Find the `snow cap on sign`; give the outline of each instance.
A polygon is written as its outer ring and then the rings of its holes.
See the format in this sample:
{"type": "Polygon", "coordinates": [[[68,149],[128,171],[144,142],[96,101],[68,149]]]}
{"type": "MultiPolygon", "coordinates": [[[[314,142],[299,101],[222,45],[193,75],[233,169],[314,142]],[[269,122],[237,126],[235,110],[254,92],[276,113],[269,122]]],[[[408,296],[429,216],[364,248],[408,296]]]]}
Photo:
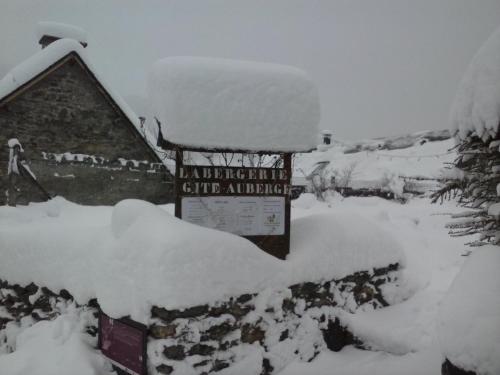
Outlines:
{"type": "Polygon", "coordinates": [[[272,64],[222,59],[191,57],[171,57],[156,62],[151,70],[149,80],[149,91],[151,106],[149,121],[159,120],[164,138],[172,143],[192,148],[287,152],[309,151],[317,145],[318,124],[320,119],[320,108],[317,88],[306,73],[294,67],[272,64]]]}
{"type": "Polygon", "coordinates": [[[473,59],[464,76],[461,82],[451,110],[451,119],[452,133],[462,139],[472,134],[484,139],[491,137],[495,137],[499,129],[500,119],[500,27],[490,37],[479,50],[473,59]]]}

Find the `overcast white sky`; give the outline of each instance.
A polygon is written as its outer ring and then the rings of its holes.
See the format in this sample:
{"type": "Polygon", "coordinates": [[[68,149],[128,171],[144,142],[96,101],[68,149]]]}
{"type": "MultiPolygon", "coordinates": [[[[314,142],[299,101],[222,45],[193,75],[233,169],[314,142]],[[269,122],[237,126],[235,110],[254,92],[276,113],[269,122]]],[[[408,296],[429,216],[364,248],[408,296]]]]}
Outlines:
{"type": "Polygon", "coordinates": [[[38,50],[35,31],[37,21],[54,21],[76,24],[89,32],[88,51],[96,69],[115,90],[139,108],[137,96],[145,96],[147,69],[159,58],[178,55],[206,56],[253,60],[295,65],[309,72],[319,88],[322,107],[321,129],[332,129],[338,138],[351,139],[402,134],[418,130],[447,128],[448,112],[459,80],[472,57],[483,42],[500,24],[500,0],[317,0],[203,0],[0,0],[0,75],[38,50]]]}

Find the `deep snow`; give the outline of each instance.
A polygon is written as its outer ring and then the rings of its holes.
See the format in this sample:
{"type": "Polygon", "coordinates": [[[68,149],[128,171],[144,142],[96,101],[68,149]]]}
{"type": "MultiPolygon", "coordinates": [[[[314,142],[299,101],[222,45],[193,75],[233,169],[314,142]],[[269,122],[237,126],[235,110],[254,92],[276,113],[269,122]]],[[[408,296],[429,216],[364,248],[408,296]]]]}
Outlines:
{"type": "Polygon", "coordinates": [[[160,121],[164,138],[173,143],[188,146],[207,148],[219,148],[237,150],[297,152],[310,150],[316,146],[320,113],[318,92],[310,77],[298,68],[274,64],[223,59],[192,57],[170,57],[159,61],[154,64],[149,77],[149,98],[151,105],[151,112],[148,118],[150,128],[156,128],[155,117],[160,121]]]}
{"type": "Polygon", "coordinates": [[[462,255],[470,249],[463,244],[464,238],[450,238],[444,226],[451,219],[445,214],[460,211],[454,202],[446,202],[442,205],[431,205],[427,199],[414,199],[403,205],[378,198],[345,198],[335,197],[329,202],[323,203],[315,201],[306,195],[295,202],[292,211],[294,217],[304,216],[326,211],[362,213],[366,217],[374,220],[403,244],[407,261],[403,279],[399,289],[386,291],[386,296],[392,296],[392,306],[374,311],[359,311],[354,314],[345,313],[344,317],[352,331],[369,345],[372,351],[364,351],[348,346],[338,353],[324,351],[311,363],[295,362],[282,371],[279,375],[297,375],[301,374],[330,375],[335,368],[335,373],[346,375],[440,375],[442,358],[436,331],[437,327],[439,306],[449,287],[465,259],[462,255]]]}
{"type": "Polygon", "coordinates": [[[438,329],[439,339],[442,352],[454,365],[469,371],[473,371],[479,374],[500,374],[500,292],[500,278],[498,274],[498,267],[500,263],[500,247],[489,245],[477,249],[469,256],[462,269],[454,281],[441,307],[438,329]]]}
{"type": "Polygon", "coordinates": [[[244,238],[228,233],[198,226],[178,219],[152,204],[136,200],[125,200],[112,207],[84,207],[56,198],[51,201],[17,208],[0,207],[0,252],[3,260],[0,264],[0,275],[9,282],[26,285],[32,282],[55,291],[65,288],[82,304],[96,297],[104,312],[116,318],[130,316],[136,320],[147,324],[152,304],[174,310],[226,299],[246,293],[259,292],[267,288],[282,288],[305,281],[325,281],[342,278],[353,273],[398,263],[405,265],[401,245],[374,222],[352,213],[311,215],[291,222],[291,251],[287,260],[282,261],[269,255],[244,238]],[[360,228],[359,233],[348,230],[356,226],[360,228]]]}
{"type": "MultiPolygon", "coordinates": [[[[358,311],[353,314],[345,313],[343,317],[352,331],[369,345],[371,352],[348,347],[336,354],[325,350],[311,363],[292,362],[279,375],[309,374],[320,375],[330,375],[333,368],[341,375],[439,375],[443,357],[437,335],[438,327],[438,311],[445,295],[463,263],[470,248],[464,245],[465,238],[449,238],[445,226],[450,220],[449,213],[462,212],[455,202],[446,202],[442,205],[431,205],[426,198],[414,198],[404,205],[378,198],[343,198],[338,195],[328,196],[326,202],[318,202],[312,194],[305,194],[292,203],[292,218],[299,228],[314,223],[317,218],[325,215],[336,236],[329,240],[336,244],[341,244],[346,231],[356,234],[362,230],[354,223],[344,226],[336,222],[336,218],[360,215],[362,224],[376,222],[382,233],[391,237],[390,243],[399,243],[402,247],[406,261],[399,288],[385,289],[385,295],[393,305],[389,307],[373,311],[358,311]]],[[[121,235],[133,220],[124,213],[119,214],[120,219],[112,226],[112,210],[108,207],[83,208],[65,203],[63,211],[56,201],[54,205],[46,205],[43,210],[30,207],[18,208],[16,215],[6,215],[8,207],[0,217],[3,227],[11,229],[53,219],[71,227],[72,219],[77,218],[73,225],[79,224],[89,228],[108,228],[110,235],[121,235]]],[[[416,145],[412,148],[392,151],[406,157],[410,156],[415,159],[415,169],[408,167],[406,171],[420,171],[427,176],[442,172],[441,158],[433,157],[419,165],[418,157],[430,153],[445,153],[452,140],[416,145]]],[[[85,367],[90,363],[96,374],[106,373],[106,366],[89,360],[85,353],[76,359],[85,367]]],[[[322,228],[308,228],[316,232],[314,253],[322,253],[322,228]]],[[[23,361],[35,364],[42,359],[33,352],[25,351],[21,357],[23,361]]],[[[382,168],[392,169],[391,159],[368,158],[371,165],[383,164],[382,168]]],[[[45,375],[64,375],[64,371],[55,367],[45,375]]],[[[11,363],[10,354],[1,357],[0,363],[11,363]]],[[[364,238],[375,243],[379,236],[373,234],[364,238]]],[[[297,277],[309,277],[308,271],[304,268],[297,277]]],[[[162,207],[167,212],[173,213],[173,204],[162,207]]],[[[58,350],[47,349],[55,356],[59,355],[60,345],[58,350]]],[[[346,154],[358,157],[367,155],[363,153],[346,154]]],[[[299,260],[296,265],[304,264],[307,260],[299,260]]],[[[252,367],[247,364],[243,367],[250,371],[252,367]]],[[[17,372],[4,372],[9,375],[17,375],[17,372]]],[[[446,154],[446,158],[454,158],[453,154],[446,154]]],[[[329,155],[325,152],[314,155],[329,155]]],[[[401,162],[401,171],[406,170],[401,162]]],[[[333,268],[340,266],[332,262],[333,268]]],[[[92,241],[85,237],[82,241],[92,241]]]]}
{"type": "MultiPolygon", "coordinates": [[[[315,215],[333,214],[338,215],[358,213],[370,222],[374,222],[402,244],[406,257],[406,266],[403,273],[403,279],[399,288],[384,291],[394,306],[374,311],[359,311],[354,314],[345,314],[345,318],[354,332],[369,344],[373,351],[363,351],[348,347],[337,353],[326,351],[311,363],[292,363],[279,375],[306,374],[330,374],[333,367],[342,375],[386,375],[390,374],[421,375],[439,375],[442,358],[436,335],[437,317],[439,305],[464,260],[462,256],[468,249],[463,243],[463,238],[450,238],[444,226],[449,220],[447,213],[459,211],[454,202],[447,202],[443,205],[431,205],[427,199],[415,199],[404,205],[377,198],[342,198],[337,196],[324,203],[318,202],[308,194],[293,202],[292,215],[295,221],[315,215]]],[[[87,226],[98,227],[110,222],[112,213],[110,209],[105,207],[92,208],[100,211],[99,220],[89,211],[74,208],[73,214],[80,216],[79,220],[87,226]]],[[[29,212],[29,208],[21,209],[26,214],[10,220],[10,224],[35,221],[48,217],[60,215],[62,219],[71,217],[58,211],[57,206],[49,209],[29,212]]],[[[24,351],[23,359],[31,363],[42,360],[35,352],[24,351]]],[[[92,363],[85,353],[78,358],[85,364],[92,363]]],[[[118,225],[113,229],[119,234],[126,226],[118,225]]],[[[102,366],[94,364],[95,374],[100,373],[102,366]]],[[[43,375],[64,375],[56,370],[43,375]]],[[[1,215],[5,224],[9,221],[8,215],[1,215]]],[[[47,349],[56,357],[58,350],[47,349]]],[[[174,207],[170,205],[163,208],[171,212],[174,207]]],[[[12,354],[1,357],[6,362],[12,354]]]]}

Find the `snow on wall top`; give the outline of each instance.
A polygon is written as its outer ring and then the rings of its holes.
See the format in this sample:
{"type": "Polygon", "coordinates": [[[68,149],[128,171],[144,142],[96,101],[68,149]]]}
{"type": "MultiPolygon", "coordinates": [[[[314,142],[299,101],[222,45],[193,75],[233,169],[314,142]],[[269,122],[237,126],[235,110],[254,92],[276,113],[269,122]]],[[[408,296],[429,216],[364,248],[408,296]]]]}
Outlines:
{"type": "Polygon", "coordinates": [[[37,36],[39,40],[44,36],[51,36],[59,38],[67,38],[76,40],[83,43],[87,43],[87,32],[83,29],[79,27],[67,24],[54,22],[39,22],[37,26],[37,36]]]}
{"type": "Polygon", "coordinates": [[[267,288],[283,288],[299,282],[339,279],[356,271],[367,270],[402,261],[403,256],[400,246],[375,224],[352,214],[344,220],[340,215],[305,218],[292,221],[291,256],[284,262],[260,250],[250,241],[232,234],[202,227],[180,220],[152,204],[135,200],[122,201],[114,207],[86,207],[70,203],[61,198],[56,198],[48,202],[21,207],[0,207],[0,279],[24,285],[32,282],[55,291],[66,288],[80,304],[97,297],[102,309],[113,317],[131,316],[135,320],[146,323],[152,305],[175,309],[224,300],[245,293],[260,292],[267,288]],[[367,232],[346,230],[349,226],[358,227],[360,222],[367,232]]]}
{"type": "Polygon", "coordinates": [[[306,73],[294,67],[271,64],[221,59],[189,57],[174,57],[161,60],[155,63],[150,74],[149,83],[149,93],[152,106],[151,121],[155,117],[161,122],[163,135],[166,140],[176,144],[201,148],[221,148],[237,150],[262,151],[306,151],[316,147],[320,112],[319,99],[317,89],[306,73]]]}
{"type": "Polygon", "coordinates": [[[500,287],[500,276],[498,272],[498,266],[500,262],[500,254],[499,247],[490,245],[475,249],[457,276],[443,301],[440,311],[438,330],[438,335],[443,355],[455,365],[467,371],[472,371],[477,374],[489,375],[500,374],[500,295],[498,291],[500,287]]]}
{"type": "Polygon", "coordinates": [[[469,135],[474,134],[482,138],[495,137],[500,125],[500,27],[490,37],[479,50],[473,59],[464,76],[461,82],[451,110],[451,119],[452,133],[463,139],[469,135]]]}
{"type": "Polygon", "coordinates": [[[6,74],[0,81],[0,101],[41,73],[58,61],[71,53],[76,53],[82,60],[113,100],[123,112],[128,119],[145,138],[151,147],[157,154],[160,159],[164,159],[159,150],[155,147],[156,143],[156,136],[146,128],[141,128],[140,121],[138,117],[126,103],[99,75],[89,60],[85,49],[80,43],[73,39],[60,39],[55,41],[26,60],[19,64],[6,74]]]}

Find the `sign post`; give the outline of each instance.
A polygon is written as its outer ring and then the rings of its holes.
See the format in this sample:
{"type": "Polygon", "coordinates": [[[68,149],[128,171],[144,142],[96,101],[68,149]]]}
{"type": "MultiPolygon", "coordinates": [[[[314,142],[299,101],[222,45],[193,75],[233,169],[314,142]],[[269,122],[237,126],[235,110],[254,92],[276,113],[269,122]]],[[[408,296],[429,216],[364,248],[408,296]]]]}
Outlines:
{"type": "Polygon", "coordinates": [[[184,154],[186,149],[177,146],[176,150],[175,215],[180,218],[189,222],[203,226],[228,232],[245,237],[270,254],[282,259],[288,254],[290,241],[290,203],[291,181],[291,153],[280,154],[282,159],[281,167],[265,168],[261,167],[184,165],[184,154]]]}

